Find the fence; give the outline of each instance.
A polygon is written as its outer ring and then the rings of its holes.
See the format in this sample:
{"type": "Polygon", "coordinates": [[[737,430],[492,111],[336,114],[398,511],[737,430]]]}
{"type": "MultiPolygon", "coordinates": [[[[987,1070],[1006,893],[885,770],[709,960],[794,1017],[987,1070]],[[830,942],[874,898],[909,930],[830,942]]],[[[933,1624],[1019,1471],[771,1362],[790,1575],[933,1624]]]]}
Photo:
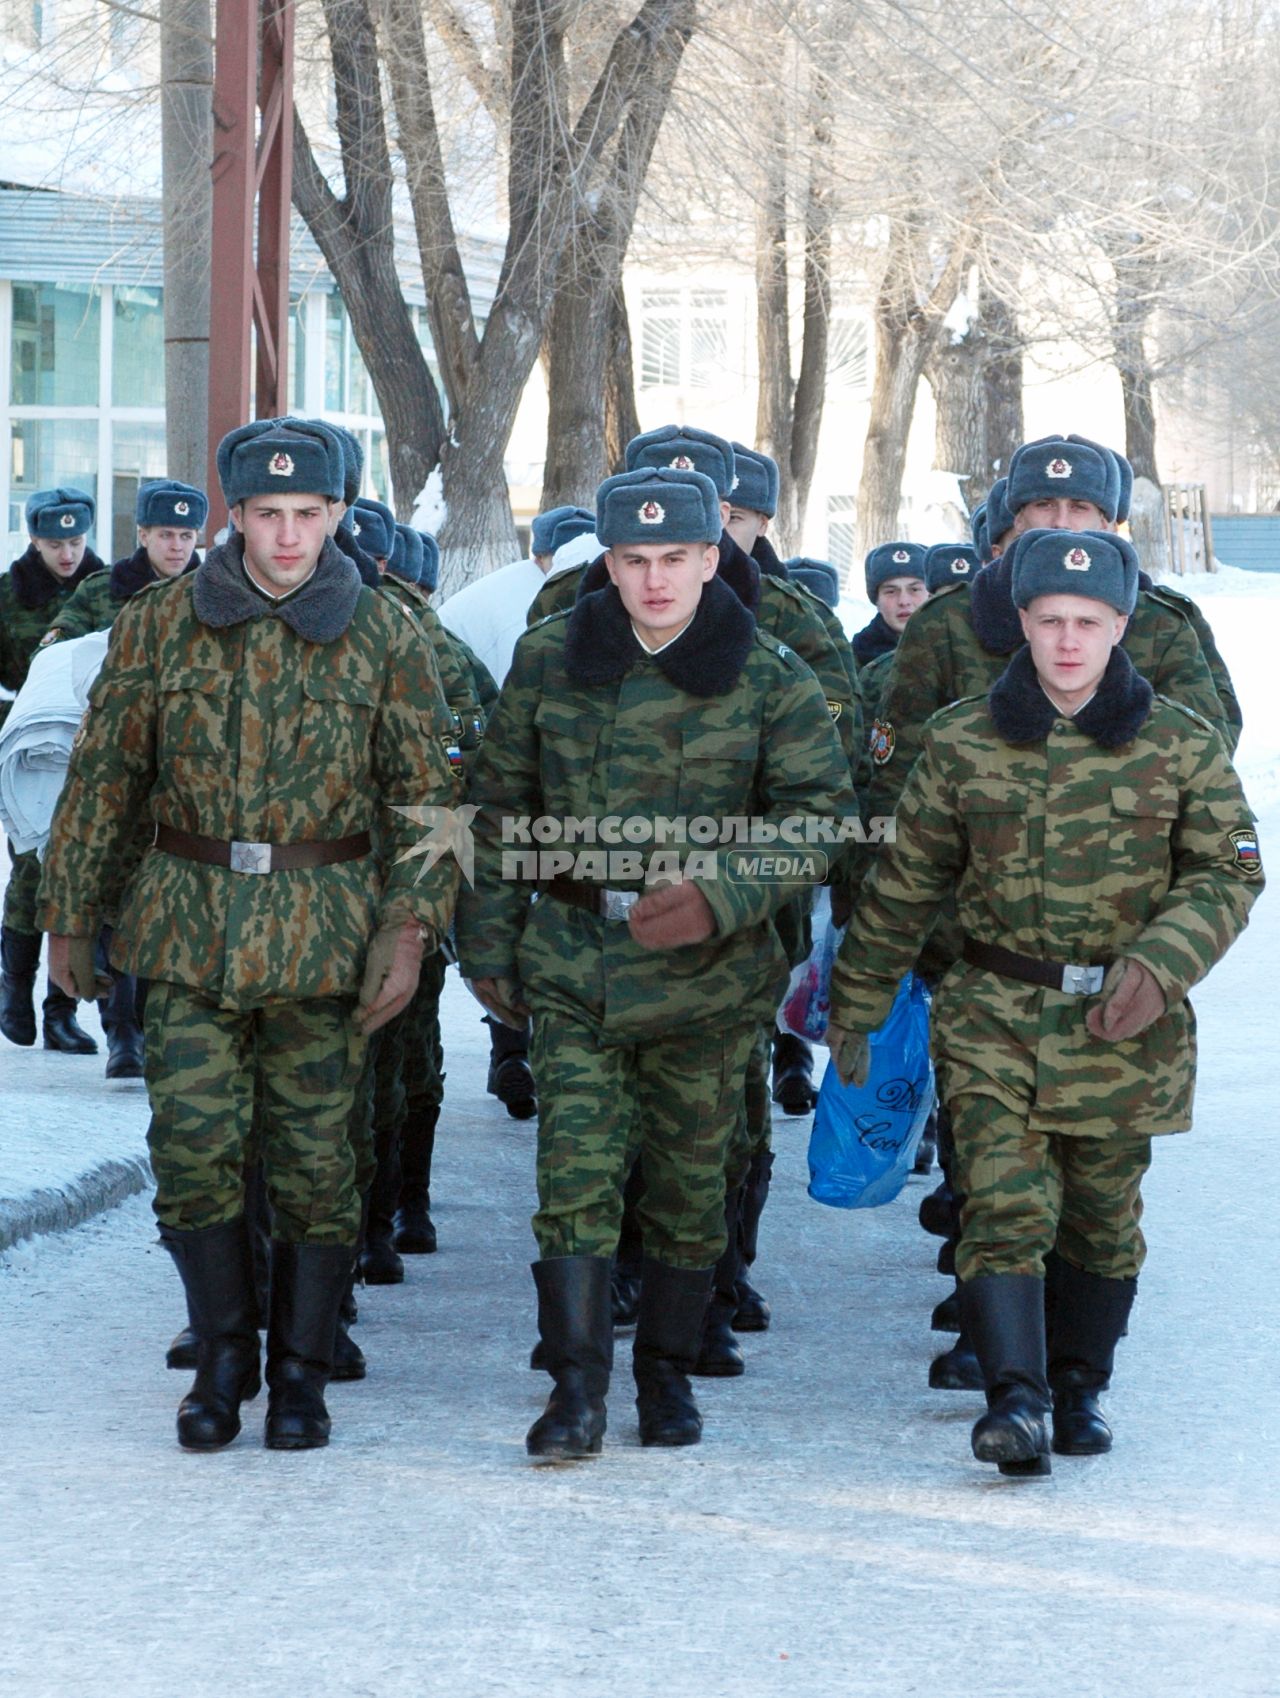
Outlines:
{"type": "Polygon", "coordinates": [[[1164,518],[1171,570],[1177,575],[1215,570],[1211,519],[1207,508],[1204,484],[1170,484],[1164,486],[1164,518]]]}

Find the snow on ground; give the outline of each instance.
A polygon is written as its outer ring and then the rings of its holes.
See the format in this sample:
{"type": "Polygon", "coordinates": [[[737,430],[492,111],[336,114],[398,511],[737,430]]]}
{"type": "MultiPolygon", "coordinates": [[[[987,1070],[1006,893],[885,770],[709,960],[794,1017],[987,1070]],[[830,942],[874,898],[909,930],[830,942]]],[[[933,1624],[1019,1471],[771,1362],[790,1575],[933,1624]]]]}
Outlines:
{"type": "MultiPolygon", "coordinates": [[[[945,1691],[948,1698],[1275,1698],[1280,1619],[1279,1235],[1275,1231],[1274,983],[1280,912],[1273,892],[1241,942],[1197,993],[1202,1065],[1194,1134],[1160,1141],[1146,1192],[1150,1255],[1109,1403],[1118,1441],[1110,1458],[1056,1459],[1050,1481],[1010,1482],[972,1461],[966,1440],[979,1400],[927,1389],[930,1308],[946,1287],[932,1270],[936,1245],[914,1224],[921,1179],[886,1209],[846,1215],[806,1198],[806,1121],[776,1120],[776,1188],[764,1220],[758,1282],[775,1306],[775,1329],[747,1339],[743,1380],[699,1383],[707,1433],[696,1450],[643,1451],[636,1440],[625,1338],[620,1339],[605,1456],[591,1463],[535,1468],[522,1449],[548,1383],[525,1366],[535,1321],[530,1277],[533,1133],[484,1095],[484,1029],[454,974],[445,995],[448,1091],[434,1185],[441,1254],[409,1260],[406,1285],[363,1292],[358,1336],[371,1362],[367,1382],[331,1388],[335,1438],[326,1452],[283,1456],[262,1449],[260,1398],[235,1446],[217,1456],[184,1456],[172,1437],[184,1377],[164,1371],[162,1351],[181,1320],[179,1290],[142,1196],[72,1232],[22,1243],[0,1258],[0,1375],[5,1401],[0,1527],[0,1690],[32,1698],[413,1698],[444,1692],[452,1698],[902,1698],[945,1691]]],[[[0,1046],[1,1159],[18,1175],[40,1171],[40,1149],[63,1161],[135,1147],[146,1124],[142,1094],[101,1080],[101,1062],[0,1046]]],[[[1250,720],[1242,755],[1267,847],[1279,834],[1277,689],[1267,630],[1280,584],[1225,573],[1187,586],[1205,600],[1250,720]]]]}

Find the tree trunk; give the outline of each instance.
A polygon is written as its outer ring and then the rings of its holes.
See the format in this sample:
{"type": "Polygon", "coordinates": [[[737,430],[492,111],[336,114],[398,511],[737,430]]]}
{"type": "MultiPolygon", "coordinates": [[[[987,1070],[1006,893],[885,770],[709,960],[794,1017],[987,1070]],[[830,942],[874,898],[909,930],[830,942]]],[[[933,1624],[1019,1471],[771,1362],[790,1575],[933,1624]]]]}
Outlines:
{"type": "Polygon", "coordinates": [[[211,277],[209,259],[212,211],[213,43],[209,0],[170,0],[161,11],[162,144],[164,235],[164,315],[166,466],[169,477],[203,487],[208,471],[209,329],[211,277]]]}
{"type": "Polygon", "coordinates": [[[1121,382],[1126,438],[1126,452],[1136,478],[1145,478],[1158,486],[1152,366],[1146,351],[1146,334],[1158,281],[1151,264],[1136,254],[1113,258],[1116,290],[1112,330],[1115,363],[1121,382]]]}
{"type": "Polygon", "coordinates": [[[594,224],[579,223],[572,274],[554,298],[547,330],[548,406],[547,445],[541,501],[542,511],[561,504],[590,505],[605,474],[605,375],[609,354],[613,276],[612,254],[602,232],[594,224]]]}
{"type": "Polygon", "coordinates": [[[790,465],[794,390],[790,342],[785,114],[773,88],[766,84],[756,105],[762,177],[756,220],[755,258],[758,379],[755,445],[776,460],[783,475],[790,465]]]}
{"type": "Polygon", "coordinates": [[[625,447],[641,430],[635,394],[633,350],[629,318],[622,281],[619,275],[610,291],[608,341],[605,371],[605,466],[607,475],[625,470],[625,447]]]}
{"type": "Polygon", "coordinates": [[[979,318],[975,318],[961,337],[951,337],[944,329],[931,351],[925,370],[935,401],[936,411],[934,469],[956,476],[963,513],[969,512],[981,497],[987,450],[986,388],[985,383],[986,343],[979,318]]]}
{"type": "Polygon", "coordinates": [[[978,481],[969,492],[974,505],[986,497],[993,483],[1006,474],[1012,453],[1025,439],[1023,400],[1023,342],[1015,308],[999,294],[987,288],[983,298],[983,317],[987,332],[987,360],[984,373],[986,433],[986,450],[978,481]]]}
{"type": "Polygon", "coordinates": [[[809,495],[816,464],[826,394],[831,304],[831,248],[833,173],[832,89],[829,79],[815,65],[810,98],[810,170],[804,221],[804,302],[800,369],[793,396],[787,501],[780,505],[776,544],[784,556],[800,549],[809,495]]]}

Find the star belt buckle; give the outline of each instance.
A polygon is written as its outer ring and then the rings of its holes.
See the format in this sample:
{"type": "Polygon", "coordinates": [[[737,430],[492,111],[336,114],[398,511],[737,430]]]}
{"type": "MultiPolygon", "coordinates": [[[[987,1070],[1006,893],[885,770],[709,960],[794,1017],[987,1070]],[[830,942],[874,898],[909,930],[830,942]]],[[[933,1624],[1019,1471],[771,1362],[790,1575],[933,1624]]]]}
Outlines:
{"type": "Polygon", "coordinates": [[[267,843],[232,841],[230,848],[230,869],[237,872],[255,874],[268,874],[271,870],[271,845],[267,843]]]}
{"type": "Polygon", "coordinates": [[[1064,993],[1075,995],[1094,995],[1101,991],[1105,975],[1105,969],[1100,966],[1088,966],[1066,965],[1062,971],[1062,989],[1064,993]]]}
{"type": "Polygon", "coordinates": [[[601,909],[603,917],[606,921],[622,922],[627,920],[630,910],[639,899],[639,893],[634,891],[619,891],[607,889],[603,890],[601,909]]]}

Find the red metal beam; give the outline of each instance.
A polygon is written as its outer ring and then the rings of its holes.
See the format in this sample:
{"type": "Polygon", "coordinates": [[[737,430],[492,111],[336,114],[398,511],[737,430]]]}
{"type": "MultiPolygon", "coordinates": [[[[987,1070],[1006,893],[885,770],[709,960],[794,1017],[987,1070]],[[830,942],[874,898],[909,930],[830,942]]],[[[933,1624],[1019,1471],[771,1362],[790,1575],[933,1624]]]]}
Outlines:
{"type": "Polygon", "coordinates": [[[294,0],[218,0],[213,105],[215,123],[211,267],[208,493],[211,504],[209,535],[226,520],[216,476],[216,447],[226,432],[254,417],[273,417],[286,411],[289,290],[289,253],[292,159],[294,0]]]}

